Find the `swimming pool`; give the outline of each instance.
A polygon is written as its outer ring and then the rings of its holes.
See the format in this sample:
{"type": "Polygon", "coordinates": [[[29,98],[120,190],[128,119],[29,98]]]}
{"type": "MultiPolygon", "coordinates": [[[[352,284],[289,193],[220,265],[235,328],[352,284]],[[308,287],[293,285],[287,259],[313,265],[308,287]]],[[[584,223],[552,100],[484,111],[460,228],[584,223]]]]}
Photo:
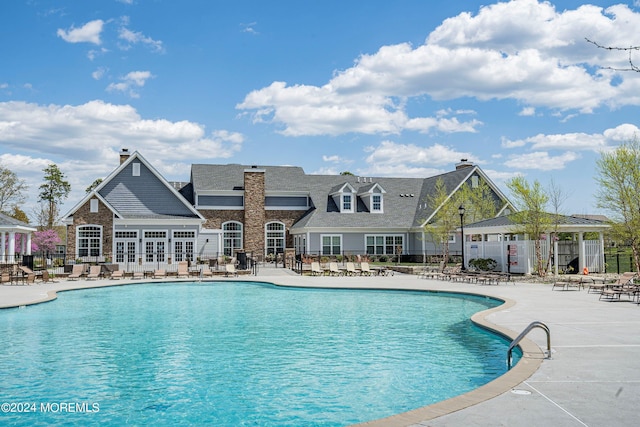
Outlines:
{"type": "Polygon", "coordinates": [[[94,289],[63,293],[55,302],[0,312],[0,332],[5,344],[0,356],[0,402],[9,402],[15,411],[26,408],[30,413],[0,412],[0,423],[23,425],[62,423],[85,425],[96,424],[181,425],[339,426],[385,417],[456,396],[488,382],[504,373],[507,341],[471,324],[471,314],[501,304],[489,298],[429,292],[328,290],[275,287],[271,285],[241,282],[185,283],[181,282],[94,289]]]}

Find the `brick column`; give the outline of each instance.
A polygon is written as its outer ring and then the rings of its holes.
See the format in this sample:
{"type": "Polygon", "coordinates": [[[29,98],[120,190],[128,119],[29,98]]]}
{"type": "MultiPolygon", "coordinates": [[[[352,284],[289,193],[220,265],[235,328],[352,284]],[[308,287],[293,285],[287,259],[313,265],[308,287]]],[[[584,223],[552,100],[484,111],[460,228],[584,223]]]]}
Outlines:
{"type": "Polygon", "coordinates": [[[265,243],[264,238],[265,216],[265,170],[254,167],[244,170],[244,247],[245,251],[260,255],[264,253],[264,249],[265,243]]]}

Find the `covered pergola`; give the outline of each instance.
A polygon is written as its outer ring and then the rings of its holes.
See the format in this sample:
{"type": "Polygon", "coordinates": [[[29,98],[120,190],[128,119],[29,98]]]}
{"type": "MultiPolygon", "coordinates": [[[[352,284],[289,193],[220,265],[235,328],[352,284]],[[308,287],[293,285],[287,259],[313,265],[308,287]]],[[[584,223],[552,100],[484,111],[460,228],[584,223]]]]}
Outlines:
{"type": "MultiPolygon", "coordinates": [[[[498,265],[503,272],[530,274],[534,272],[535,258],[534,241],[516,231],[519,227],[513,221],[513,215],[508,215],[482,221],[464,226],[463,237],[465,258],[464,263],[468,266],[468,261],[475,258],[491,258],[497,261],[498,265]]],[[[554,249],[553,270],[556,275],[559,271],[559,266],[566,264],[559,260],[559,244],[569,247],[578,259],[578,269],[574,273],[582,273],[585,267],[591,272],[605,273],[604,244],[604,232],[609,229],[610,225],[603,221],[579,216],[565,216],[561,215],[554,232],[571,234],[575,237],[572,241],[549,242],[550,229],[541,240],[543,256],[547,259],[552,243],[554,249]],[[598,233],[598,240],[584,240],[585,233],[598,233]]]]}
{"type": "Polygon", "coordinates": [[[13,263],[17,261],[16,254],[31,255],[31,243],[32,233],[38,230],[28,224],[11,217],[0,212],[0,240],[2,243],[0,246],[0,263],[13,263]]]}

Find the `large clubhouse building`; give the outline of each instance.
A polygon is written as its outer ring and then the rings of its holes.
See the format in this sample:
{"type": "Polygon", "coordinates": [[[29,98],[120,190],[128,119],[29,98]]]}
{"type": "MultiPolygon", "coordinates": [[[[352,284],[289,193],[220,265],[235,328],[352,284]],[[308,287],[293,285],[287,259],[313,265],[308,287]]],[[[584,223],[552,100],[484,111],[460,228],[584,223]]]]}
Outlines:
{"type": "MultiPolygon", "coordinates": [[[[496,203],[498,216],[509,213],[513,208],[507,199],[478,166],[463,160],[450,172],[427,178],[396,178],[306,174],[301,167],[275,166],[193,164],[189,182],[170,183],[139,153],[123,149],[120,155],[120,165],[64,216],[68,230],[67,252],[81,259],[97,258],[120,264],[132,263],[148,265],[216,257],[220,255],[235,256],[240,250],[257,258],[294,249],[296,254],[335,255],[351,254],[390,255],[400,253],[417,257],[435,253],[438,246],[425,236],[424,227],[438,211],[426,203],[441,179],[451,196],[464,185],[477,186],[481,181],[488,184],[496,203]]],[[[452,244],[460,246],[453,235],[452,244]]]]}

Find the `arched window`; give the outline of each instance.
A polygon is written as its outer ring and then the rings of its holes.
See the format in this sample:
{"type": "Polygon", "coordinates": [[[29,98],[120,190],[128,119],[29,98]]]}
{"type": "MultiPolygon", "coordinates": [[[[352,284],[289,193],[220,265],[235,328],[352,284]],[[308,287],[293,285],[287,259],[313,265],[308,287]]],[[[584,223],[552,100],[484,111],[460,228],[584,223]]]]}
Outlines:
{"type": "Polygon", "coordinates": [[[225,255],[230,256],[234,256],[234,252],[239,249],[242,249],[243,245],[243,226],[240,222],[231,221],[222,224],[223,234],[223,250],[225,255]]]}
{"type": "Polygon", "coordinates": [[[285,224],[278,222],[269,222],[265,226],[266,255],[272,254],[283,253],[285,245],[285,224]]]}

